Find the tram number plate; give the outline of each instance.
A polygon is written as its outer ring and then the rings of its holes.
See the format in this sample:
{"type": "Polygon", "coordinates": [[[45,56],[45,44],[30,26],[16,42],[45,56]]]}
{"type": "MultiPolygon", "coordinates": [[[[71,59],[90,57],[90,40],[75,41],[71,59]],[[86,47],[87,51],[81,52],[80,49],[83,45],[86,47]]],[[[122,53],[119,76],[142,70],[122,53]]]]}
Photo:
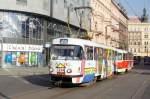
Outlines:
{"type": "Polygon", "coordinates": [[[60,75],[65,75],[65,68],[57,68],[57,74],[60,75]]]}

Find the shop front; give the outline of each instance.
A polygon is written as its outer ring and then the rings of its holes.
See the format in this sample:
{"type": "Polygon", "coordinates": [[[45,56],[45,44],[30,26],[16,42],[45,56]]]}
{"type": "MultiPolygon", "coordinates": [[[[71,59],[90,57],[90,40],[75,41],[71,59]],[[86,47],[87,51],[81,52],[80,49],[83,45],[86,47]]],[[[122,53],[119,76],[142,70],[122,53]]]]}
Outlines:
{"type": "Polygon", "coordinates": [[[42,53],[43,49],[43,46],[41,45],[34,45],[18,44],[9,44],[3,43],[2,46],[1,57],[2,55],[1,66],[2,68],[6,68],[21,67],[38,67],[43,66],[44,58],[42,53]]]}

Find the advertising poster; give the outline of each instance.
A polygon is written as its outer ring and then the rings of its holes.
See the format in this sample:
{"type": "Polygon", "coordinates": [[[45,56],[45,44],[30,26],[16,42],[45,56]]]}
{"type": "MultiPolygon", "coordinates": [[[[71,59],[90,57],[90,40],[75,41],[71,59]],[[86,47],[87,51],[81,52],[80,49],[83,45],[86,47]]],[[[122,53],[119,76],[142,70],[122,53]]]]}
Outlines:
{"type": "Polygon", "coordinates": [[[0,50],[0,68],[2,64],[2,52],[0,50]]]}
{"type": "Polygon", "coordinates": [[[38,53],[38,65],[41,66],[42,66],[43,62],[43,54],[42,53],[38,53]]]}
{"type": "Polygon", "coordinates": [[[37,53],[33,52],[30,52],[29,55],[29,66],[37,66],[37,53]]]}
{"type": "Polygon", "coordinates": [[[12,63],[12,56],[11,52],[6,52],[5,59],[5,63],[13,64],[12,63]]]}
{"type": "Polygon", "coordinates": [[[27,51],[26,53],[25,51],[25,66],[29,66],[29,57],[27,56],[29,56],[27,51]]]}
{"type": "Polygon", "coordinates": [[[17,52],[12,52],[12,65],[16,65],[17,61],[17,52]]]}
{"type": "Polygon", "coordinates": [[[19,62],[20,52],[16,52],[17,59],[16,64],[16,66],[21,66],[21,64],[19,62]]]}

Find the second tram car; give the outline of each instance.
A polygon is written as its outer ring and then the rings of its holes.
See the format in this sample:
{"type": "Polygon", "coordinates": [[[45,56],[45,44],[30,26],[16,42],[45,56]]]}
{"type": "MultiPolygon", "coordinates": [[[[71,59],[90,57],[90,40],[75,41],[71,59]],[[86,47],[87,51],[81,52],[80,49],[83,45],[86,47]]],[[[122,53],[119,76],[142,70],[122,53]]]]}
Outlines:
{"type": "Polygon", "coordinates": [[[114,73],[120,72],[124,72],[129,70],[133,67],[133,63],[132,54],[130,54],[127,52],[123,50],[118,49],[111,47],[106,46],[102,44],[96,43],[92,41],[74,38],[59,38],[53,40],[51,50],[51,59],[49,65],[50,69],[51,81],[53,82],[57,82],[61,81],[63,83],[69,83],[78,84],[91,83],[95,82],[98,79],[104,79],[114,75],[114,73]]]}

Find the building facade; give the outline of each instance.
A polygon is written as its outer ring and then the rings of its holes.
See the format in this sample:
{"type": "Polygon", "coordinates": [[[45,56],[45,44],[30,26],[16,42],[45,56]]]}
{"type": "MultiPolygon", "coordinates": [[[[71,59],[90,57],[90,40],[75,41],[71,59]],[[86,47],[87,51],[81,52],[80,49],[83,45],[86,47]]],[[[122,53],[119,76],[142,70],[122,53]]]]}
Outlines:
{"type": "Polygon", "coordinates": [[[127,50],[128,46],[128,36],[127,25],[128,19],[127,14],[125,10],[119,3],[114,0],[91,0],[92,15],[91,18],[92,18],[91,23],[91,31],[93,34],[93,40],[100,43],[110,46],[118,48],[127,50]]]}
{"type": "Polygon", "coordinates": [[[108,40],[106,39],[108,39],[108,35],[110,35],[111,31],[111,26],[109,26],[111,23],[111,9],[110,11],[111,4],[111,0],[91,0],[90,7],[92,8],[91,19],[91,33],[93,34],[92,36],[94,41],[104,44],[108,45],[107,44],[108,40]]]}
{"type": "Polygon", "coordinates": [[[117,8],[119,8],[117,2],[112,1],[111,4],[111,16],[112,28],[113,30],[112,31],[113,35],[112,33],[112,39],[111,37],[112,42],[111,43],[113,47],[119,48],[119,36],[120,32],[119,27],[119,23],[120,19],[119,21],[120,17],[120,10],[117,8]]]}
{"type": "Polygon", "coordinates": [[[116,37],[112,37],[113,41],[115,41],[114,43],[117,43],[115,44],[116,46],[116,47],[121,49],[128,50],[128,17],[126,11],[122,5],[116,1],[115,0],[111,0],[112,3],[110,4],[112,4],[111,9],[112,28],[113,34],[111,34],[115,36],[116,37]]]}
{"type": "Polygon", "coordinates": [[[123,45],[119,41],[125,42],[126,38],[124,38],[126,34],[125,29],[126,31],[126,22],[127,18],[126,15],[120,7],[120,6],[112,2],[115,0],[0,0],[0,57],[0,66],[3,68],[16,67],[20,67],[24,66],[31,67],[45,66],[48,64],[50,57],[50,47],[52,39],[60,37],[83,37],[87,34],[92,35],[92,40],[110,46],[122,48],[119,46],[123,45]],[[119,31],[121,27],[121,31],[119,31]]]}
{"type": "Polygon", "coordinates": [[[149,50],[150,44],[150,34],[149,36],[150,32],[150,23],[142,23],[139,19],[138,17],[131,17],[129,21],[128,27],[129,35],[129,51],[133,53],[134,53],[135,56],[144,56],[142,57],[146,56],[150,56],[150,48],[149,50]]]}
{"type": "Polygon", "coordinates": [[[30,67],[46,66],[47,62],[48,64],[50,54],[49,53],[50,42],[51,42],[53,38],[62,37],[72,37],[76,36],[76,38],[79,31],[79,34],[84,34],[86,31],[84,26],[80,25],[78,21],[83,17],[83,15],[79,19],[73,15],[77,12],[73,11],[73,7],[79,4],[75,4],[77,3],[82,3],[78,5],[80,6],[84,4],[89,4],[85,2],[78,2],[79,0],[47,0],[1,0],[0,3],[0,51],[0,67],[4,68],[19,67],[25,66],[30,67]],[[82,26],[81,28],[79,27],[82,26]]]}

